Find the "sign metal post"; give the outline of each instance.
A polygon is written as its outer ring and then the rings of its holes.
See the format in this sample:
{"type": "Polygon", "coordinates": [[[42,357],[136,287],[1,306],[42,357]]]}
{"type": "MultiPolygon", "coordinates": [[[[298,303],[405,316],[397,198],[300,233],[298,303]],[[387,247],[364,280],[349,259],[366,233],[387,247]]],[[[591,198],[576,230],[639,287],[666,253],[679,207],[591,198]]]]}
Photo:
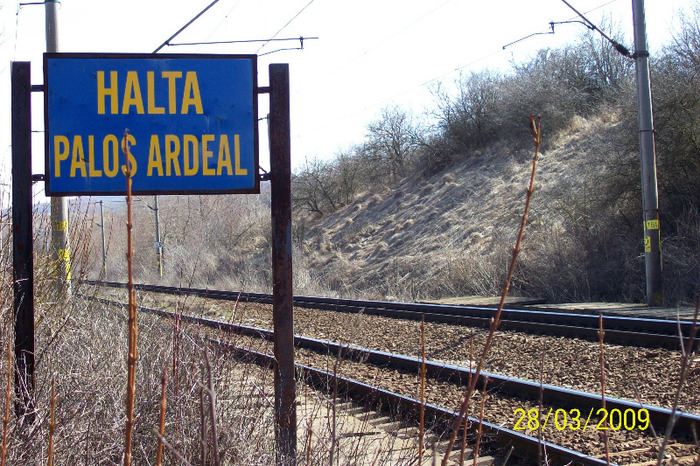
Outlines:
{"type": "Polygon", "coordinates": [[[29,62],[12,62],[12,69],[12,201],[13,255],[13,278],[15,330],[15,389],[17,394],[16,411],[18,417],[26,415],[25,420],[31,424],[34,419],[34,367],[35,363],[34,344],[34,301],[32,195],[31,150],[31,87],[29,62]]]}
{"type": "Polygon", "coordinates": [[[273,299],[274,347],[275,363],[275,402],[277,454],[277,464],[282,465],[295,464],[296,456],[296,385],[294,359],[292,264],[292,239],[291,230],[292,224],[291,185],[289,68],[287,64],[271,64],[269,68],[270,84],[270,110],[269,121],[271,169],[270,174],[271,190],[272,246],[273,299]]]}

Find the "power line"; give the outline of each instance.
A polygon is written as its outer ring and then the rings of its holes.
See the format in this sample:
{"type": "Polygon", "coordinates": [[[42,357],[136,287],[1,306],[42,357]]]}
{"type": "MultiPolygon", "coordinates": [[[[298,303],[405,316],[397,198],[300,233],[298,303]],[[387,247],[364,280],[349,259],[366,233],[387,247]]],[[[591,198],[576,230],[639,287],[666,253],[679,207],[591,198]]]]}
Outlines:
{"type": "Polygon", "coordinates": [[[19,19],[19,15],[22,5],[19,0],[18,0],[17,4],[16,17],[15,30],[14,47],[13,56],[13,60],[17,59],[16,58],[18,39],[19,19]]]}
{"type": "Polygon", "coordinates": [[[243,43],[267,42],[276,41],[300,41],[303,49],[303,41],[308,40],[316,40],[320,37],[307,37],[299,36],[301,37],[281,38],[253,39],[240,40],[218,41],[193,42],[185,43],[171,43],[167,46],[184,46],[207,45],[236,44],[243,43]]]}
{"type": "Polygon", "coordinates": [[[423,20],[424,19],[443,7],[453,0],[445,0],[443,3],[432,9],[405,26],[397,30],[393,33],[370,46],[370,47],[366,49],[360,54],[355,56],[339,65],[332,70],[327,72],[322,76],[326,76],[334,74],[360,59],[366,57],[368,54],[387,42],[423,20]]]}
{"type": "MultiPolygon", "coordinates": [[[[291,38],[276,38],[276,36],[304,11],[314,0],[312,0],[305,6],[291,19],[271,38],[263,39],[230,40],[222,41],[208,41],[173,43],[169,42],[173,39],[188,27],[214,5],[220,0],[215,0],[157,48],[152,53],[156,53],[164,47],[215,45],[263,42],[263,44],[258,51],[270,42],[275,41],[300,41],[300,47],[278,49],[271,52],[260,54],[261,56],[286,50],[303,50],[305,40],[315,40],[319,37],[306,37],[302,36],[291,38]]],[[[208,36],[211,37],[214,33],[223,23],[228,16],[238,5],[241,0],[239,0],[231,9],[224,18],[208,36]]]]}
{"type": "Polygon", "coordinates": [[[220,0],[213,0],[210,4],[201,11],[193,18],[182,27],[152,52],[154,54],[161,50],[164,47],[169,44],[170,40],[174,39],[178,35],[193,23],[207,11],[216,4],[220,0]]]}
{"type": "Polygon", "coordinates": [[[364,51],[362,55],[356,57],[342,65],[334,71],[341,69],[361,57],[367,55],[367,53],[372,51],[405,31],[409,29],[426,18],[452,1],[453,0],[445,0],[445,1],[408,24],[382,40],[376,43],[369,48],[364,51]]]}
{"type": "Polygon", "coordinates": [[[579,12],[570,4],[566,0],[562,0],[562,2],[575,12],[588,26],[592,30],[597,32],[604,38],[621,54],[629,58],[634,58],[628,49],[618,42],[607,35],[594,24],[583,15],[579,12]]]}
{"type": "MultiPolygon", "coordinates": [[[[353,112],[344,115],[330,122],[321,127],[328,127],[336,124],[341,121],[361,113],[369,109],[391,101],[400,96],[407,94],[444,78],[456,72],[460,72],[465,69],[499,54],[506,48],[503,48],[478,58],[458,67],[427,80],[419,84],[397,93],[379,101],[377,101],[353,112]]],[[[587,14],[605,7],[618,1],[619,0],[611,0],[598,6],[586,11],[587,14]]],[[[575,22],[576,16],[565,21],[557,22],[553,22],[553,24],[561,24],[575,22]]],[[[529,36],[544,34],[552,34],[551,33],[536,33],[529,36]]],[[[507,46],[520,41],[525,38],[514,41],[507,46]]],[[[432,13],[432,11],[425,15],[432,13]]]]}
{"type": "Polygon", "coordinates": [[[384,99],[375,102],[353,112],[344,115],[320,127],[323,128],[328,127],[336,124],[346,119],[366,111],[371,108],[377,107],[391,101],[400,96],[407,94],[444,78],[456,72],[458,72],[477,63],[481,62],[501,53],[502,49],[496,51],[476,59],[464,65],[458,67],[427,80],[419,84],[402,91],[384,99]]]}
{"type": "Polygon", "coordinates": [[[238,0],[226,14],[218,24],[210,33],[205,40],[209,40],[219,29],[228,18],[231,14],[238,6],[241,2],[243,0],[238,0]]]}
{"type": "Polygon", "coordinates": [[[266,41],[256,52],[257,55],[272,39],[274,39],[279,34],[300,15],[304,11],[314,2],[314,0],[310,0],[306,5],[283,26],[272,36],[270,40],[266,41]]]}
{"type": "MultiPolygon", "coordinates": [[[[535,32],[515,40],[506,44],[501,48],[505,49],[510,46],[528,39],[535,36],[542,35],[549,35],[554,34],[554,26],[558,24],[564,24],[577,23],[582,24],[591,30],[598,31],[608,40],[617,44],[617,43],[608,37],[582,14],[570,5],[566,0],[561,0],[578,15],[567,20],[558,22],[552,21],[549,23],[550,29],[544,32],[535,32]],[[583,19],[583,21],[577,20],[579,17],[583,19]]],[[[584,13],[587,14],[609,5],[616,2],[618,0],[610,0],[608,2],[591,9],[584,13]]],[[[618,44],[620,47],[624,47],[618,44]]]]}

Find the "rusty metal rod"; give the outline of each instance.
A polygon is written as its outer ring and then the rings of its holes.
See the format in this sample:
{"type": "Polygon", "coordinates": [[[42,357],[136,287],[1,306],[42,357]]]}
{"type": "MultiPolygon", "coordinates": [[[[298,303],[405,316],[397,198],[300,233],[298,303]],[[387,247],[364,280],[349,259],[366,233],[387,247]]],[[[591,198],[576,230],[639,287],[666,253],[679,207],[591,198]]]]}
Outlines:
{"type": "Polygon", "coordinates": [[[122,146],[126,160],[126,168],[125,172],[127,183],[127,248],[128,282],[127,286],[129,299],[128,320],[128,330],[127,387],[125,443],[124,466],[131,466],[132,442],[134,423],[135,391],[135,377],[137,356],[137,311],[133,278],[133,246],[132,197],[131,158],[128,128],[123,135],[122,146]]]}

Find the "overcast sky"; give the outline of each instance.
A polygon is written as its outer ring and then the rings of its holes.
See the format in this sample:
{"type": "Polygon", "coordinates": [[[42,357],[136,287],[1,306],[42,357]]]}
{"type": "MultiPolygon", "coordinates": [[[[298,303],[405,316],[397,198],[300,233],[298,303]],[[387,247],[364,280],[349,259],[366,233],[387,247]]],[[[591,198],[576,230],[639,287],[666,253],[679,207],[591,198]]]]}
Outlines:
{"type": "MultiPolygon", "coordinates": [[[[555,34],[537,36],[503,49],[504,45],[530,34],[548,31],[550,23],[575,19],[575,14],[560,0],[499,1],[433,0],[221,0],[172,42],[176,43],[281,38],[320,37],[304,41],[304,49],[269,53],[281,48],[298,47],[300,41],[239,44],[165,47],[160,53],[259,53],[259,86],[267,85],[267,68],[269,63],[289,63],[292,99],[292,164],[298,168],[306,157],[328,158],[362,140],[368,123],[377,118],[383,107],[396,104],[419,115],[432,105],[431,91],[438,82],[453,83],[461,74],[488,68],[506,69],[510,61],[523,62],[541,48],[565,45],[586,29],[580,24],[556,25],[555,34]]],[[[58,9],[59,52],[119,52],[150,53],[212,1],[210,0],[63,0],[58,9]]],[[[10,61],[31,61],[34,85],[42,82],[42,54],[45,49],[44,7],[6,0],[1,3],[0,81],[4,90],[0,94],[0,160],[1,182],[8,183],[10,144],[10,61]]],[[[652,53],[671,40],[679,15],[692,0],[646,0],[648,36],[652,53]]],[[[595,23],[602,24],[604,16],[616,23],[625,35],[625,44],[632,50],[631,0],[568,0],[573,6],[595,23]]],[[[43,105],[40,94],[33,97],[34,134],[34,173],[43,172],[43,105]]],[[[261,165],[267,166],[267,147],[261,135],[261,165]]],[[[260,101],[260,117],[267,113],[267,101],[260,101]]],[[[267,135],[267,127],[261,126],[259,134],[267,135]]]]}

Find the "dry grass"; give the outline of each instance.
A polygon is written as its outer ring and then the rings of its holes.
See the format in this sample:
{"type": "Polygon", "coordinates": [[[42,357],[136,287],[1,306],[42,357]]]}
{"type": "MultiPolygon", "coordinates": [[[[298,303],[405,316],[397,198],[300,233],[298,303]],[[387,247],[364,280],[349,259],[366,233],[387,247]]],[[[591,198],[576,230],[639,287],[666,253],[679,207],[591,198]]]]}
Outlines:
{"type": "MultiPolygon", "coordinates": [[[[520,200],[525,194],[530,151],[497,144],[450,168],[450,173],[407,179],[384,191],[368,193],[346,207],[311,224],[299,251],[305,267],[310,267],[312,276],[341,296],[368,298],[428,299],[466,295],[499,295],[515,234],[512,227],[520,219],[520,200]]],[[[640,198],[624,190],[625,196],[613,194],[620,177],[638,179],[636,156],[613,146],[624,117],[617,112],[608,110],[593,118],[575,118],[564,133],[544,135],[552,141],[542,155],[538,187],[534,195],[527,236],[513,283],[513,294],[544,298],[552,302],[591,301],[642,301],[644,297],[644,263],[641,245],[640,198]],[[623,165],[632,167],[629,173],[621,173],[623,165]]],[[[700,242],[699,214],[689,211],[676,226],[676,234],[664,236],[664,269],[667,302],[682,303],[695,296],[700,260],[697,246],[700,242]]]]}
{"type": "MultiPolygon", "coordinates": [[[[233,358],[227,352],[209,344],[199,331],[145,315],[140,320],[139,338],[141,350],[136,375],[137,390],[133,444],[133,464],[153,464],[158,454],[163,394],[162,375],[165,368],[173,368],[166,387],[167,413],[163,439],[163,464],[213,464],[216,451],[221,464],[266,465],[274,461],[274,430],[272,373],[268,370],[233,358]],[[202,392],[215,393],[216,409],[202,411],[202,392]]],[[[125,309],[109,309],[81,299],[66,301],[54,299],[45,291],[38,294],[36,315],[37,361],[36,423],[22,429],[20,419],[8,416],[7,464],[34,464],[47,462],[52,442],[54,464],[121,464],[124,453],[124,402],[126,395],[127,313],[125,309]],[[55,413],[52,423],[51,407],[55,402],[55,413]],[[52,396],[52,380],[55,380],[55,396],[52,396]]],[[[302,414],[298,421],[302,430],[299,455],[308,464],[327,465],[332,458],[338,464],[349,464],[372,455],[371,464],[412,464],[419,450],[404,450],[396,436],[386,436],[380,449],[374,450],[369,436],[362,433],[374,429],[368,422],[344,426],[345,418],[328,416],[336,405],[331,397],[323,397],[300,383],[299,388],[302,414]]],[[[12,343],[10,286],[4,288],[1,296],[3,323],[0,348],[12,343]]],[[[37,281],[38,290],[48,290],[47,275],[42,273],[37,281]]],[[[3,281],[9,284],[8,268],[4,267],[3,281]]],[[[357,336],[351,332],[346,335],[347,342],[354,341],[357,336]]],[[[6,233],[3,237],[3,255],[8,244],[6,233]]],[[[7,362],[0,366],[0,373],[7,373],[7,362]]],[[[363,332],[361,325],[353,325],[356,332],[363,332]]],[[[76,265],[84,260],[75,256],[76,265]]]]}
{"type": "MultiPolygon", "coordinates": [[[[464,295],[499,295],[514,238],[512,226],[520,220],[519,201],[525,193],[529,158],[527,147],[518,151],[501,143],[443,174],[405,179],[390,190],[366,192],[344,208],[322,219],[295,218],[295,294],[299,294],[411,300],[464,295]]],[[[555,140],[542,155],[540,188],[535,192],[528,236],[513,283],[514,294],[547,298],[551,301],[637,299],[643,294],[643,262],[636,247],[640,237],[630,238],[616,231],[618,205],[600,211],[600,180],[609,163],[608,141],[616,130],[620,116],[608,112],[594,119],[576,118],[564,136],[547,135],[555,140]]],[[[269,194],[265,185],[260,196],[202,196],[162,197],[160,204],[162,238],[164,245],[164,279],[157,276],[153,244],[154,228],[150,197],[135,200],[135,281],[267,292],[271,289],[269,194]]],[[[123,207],[106,208],[107,280],[125,281],[124,248],[123,207]]],[[[690,222],[685,229],[687,240],[670,238],[667,261],[675,261],[671,270],[694,270],[695,256],[682,253],[692,244],[698,222],[690,222]]],[[[98,277],[101,252],[99,228],[93,228],[90,276],[98,277]]],[[[687,295],[688,285],[675,280],[674,287],[687,295]]]]}
{"type": "MultiPolygon", "coordinates": [[[[36,363],[35,421],[31,426],[13,414],[15,390],[9,390],[3,407],[8,409],[4,424],[6,444],[3,448],[3,464],[44,464],[50,461],[54,464],[122,464],[125,453],[124,428],[126,422],[125,405],[127,387],[128,313],[126,309],[107,308],[75,296],[82,290],[75,284],[73,300],[52,295],[50,275],[52,269],[45,246],[48,228],[48,215],[40,208],[35,214],[35,242],[37,249],[35,317],[36,363]]],[[[141,316],[139,320],[139,353],[135,376],[134,426],[131,452],[133,464],[152,464],[157,461],[160,439],[164,445],[162,464],[185,464],[270,465],[275,459],[272,370],[236,358],[216,345],[211,345],[200,331],[150,316],[141,316]],[[168,399],[163,435],[159,438],[163,399],[168,399]],[[162,381],[165,368],[172,368],[166,387],[162,381]],[[207,403],[206,416],[201,411],[202,392],[207,403]]],[[[300,384],[306,400],[320,397],[320,402],[305,402],[305,417],[300,418],[309,426],[308,464],[327,464],[330,452],[335,451],[336,458],[362,457],[370,447],[361,434],[348,441],[334,442],[329,428],[318,421],[310,428],[321,406],[331,406],[332,402],[309,392],[300,384]]],[[[10,217],[4,211],[0,223],[0,278],[2,285],[0,296],[0,346],[11,349],[13,339],[10,217]]],[[[88,265],[91,254],[88,238],[94,233],[93,210],[73,206],[73,277],[79,279],[92,269],[88,265]]],[[[393,454],[391,444],[387,442],[382,453],[376,453],[376,464],[385,464],[393,454]]],[[[2,351],[1,374],[12,374],[7,358],[11,353],[2,351]]],[[[414,455],[408,454],[399,464],[408,464],[414,455]]],[[[112,241],[112,251],[121,247],[112,241]]],[[[186,270],[192,276],[196,269],[186,270]]]]}
{"type": "MultiPolygon", "coordinates": [[[[523,175],[530,166],[518,151],[506,158],[494,152],[423,185],[407,179],[394,193],[370,193],[349,207],[321,221],[298,246],[295,273],[295,293],[357,295],[408,299],[457,294],[497,294],[502,284],[513,239],[502,227],[518,221],[517,200],[524,194],[523,175]]],[[[9,416],[6,421],[7,447],[2,450],[8,464],[46,463],[50,456],[56,464],[120,464],[124,457],[127,333],[127,311],[101,308],[77,298],[68,302],[52,294],[48,279],[52,267],[45,247],[49,222],[45,211],[35,212],[37,295],[36,328],[37,345],[36,423],[22,428],[22,420],[9,416]]],[[[270,370],[232,359],[227,353],[213,346],[197,331],[151,317],[142,318],[139,331],[140,355],[135,381],[137,387],[132,452],[134,464],[152,464],[163,441],[163,464],[270,464],[274,458],[273,390],[270,370]],[[164,433],[159,437],[163,399],[168,399],[164,433]],[[161,374],[172,366],[171,376],[164,387],[161,374]]],[[[265,193],[256,198],[181,198],[163,202],[166,277],[173,284],[269,291],[269,219],[265,193]]],[[[588,195],[590,177],[578,180],[568,175],[573,165],[580,164],[590,171],[600,168],[600,159],[578,160],[575,155],[590,133],[598,134],[606,121],[576,121],[570,137],[558,141],[542,161],[545,188],[537,192],[523,264],[515,270],[515,289],[532,293],[542,290],[550,297],[590,298],[596,286],[591,276],[579,289],[566,286],[588,272],[576,261],[577,237],[610,241],[599,229],[601,223],[587,222],[588,231],[578,230],[577,215],[590,214],[577,202],[588,195]],[[550,279],[556,275],[565,279],[555,283],[550,279]]],[[[306,404],[317,396],[300,384],[305,409],[299,423],[305,430],[299,455],[309,464],[349,463],[370,451],[362,434],[341,442],[338,416],[325,414],[336,409],[335,396],[306,404]]],[[[73,277],[96,275],[99,231],[94,228],[94,207],[73,205],[73,277]]],[[[12,344],[12,321],[10,220],[5,213],[0,219],[1,309],[0,349],[12,344]]],[[[143,209],[135,220],[137,281],[155,281],[155,256],[151,248],[149,210],[143,209]]],[[[108,212],[108,279],[123,280],[125,269],[121,210],[108,212]]],[[[391,439],[375,453],[374,464],[410,464],[418,452],[405,452],[397,461],[391,439]]],[[[689,237],[696,233],[697,222],[687,225],[689,237]]],[[[7,373],[8,362],[3,363],[0,373],[7,373]]]]}
{"type": "MultiPolygon", "coordinates": [[[[172,365],[173,341],[180,346],[177,375],[178,394],[174,390],[176,381],[169,377],[166,389],[167,409],[164,437],[163,464],[213,464],[215,451],[219,451],[219,464],[236,465],[268,465],[274,463],[274,393],[271,370],[233,358],[227,351],[209,343],[196,329],[184,329],[177,340],[172,339],[174,323],[145,315],[140,317],[139,332],[140,353],[136,377],[137,389],[132,459],[133,464],[154,464],[158,455],[163,369],[172,365]],[[204,398],[206,415],[202,417],[200,398],[202,391],[206,394],[211,388],[216,398],[215,412],[209,410],[208,397],[204,398]],[[207,439],[203,449],[202,438],[207,439]]],[[[37,422],[27,429],[20,428],[20,419],[11,416],[8,425],[7,464],[44,464],[48,458],[51,398],[51,379],[55,378],[55,429],[52,437],[54,464],[119,464],[123,461],[126,385],[127,320],[126,309],[107,309],[79,298],[64,306],[40,307],[44,322],[37,330],[37,347],[42,354],[37,364],[37,422]],[[66,319],[68,323],[57,337],[51,329],[60,328],[66,319]]],[[[300,450],[299,458],[308,457],[308,464],[327,465],[333,454],[340,465],[371,454],[377,456],[376,464],[411,464],[418,451],[392,451],[396,436],[387,435],[380,450],[374,450],[375,439],[362,434],[375,429],[369,422],[344,425],[348,419],[339,416],[335,426],[322,420],[331,418],[324,413],[333,409],[333,400],[310,390],[301,382],[298,388],[301,400],[299,425],[307,431],[300,443],[310,442],[311,448],[300,450]]],[[[2,339],[6,341],[10,335],[5,331],[2,339]]]]}

